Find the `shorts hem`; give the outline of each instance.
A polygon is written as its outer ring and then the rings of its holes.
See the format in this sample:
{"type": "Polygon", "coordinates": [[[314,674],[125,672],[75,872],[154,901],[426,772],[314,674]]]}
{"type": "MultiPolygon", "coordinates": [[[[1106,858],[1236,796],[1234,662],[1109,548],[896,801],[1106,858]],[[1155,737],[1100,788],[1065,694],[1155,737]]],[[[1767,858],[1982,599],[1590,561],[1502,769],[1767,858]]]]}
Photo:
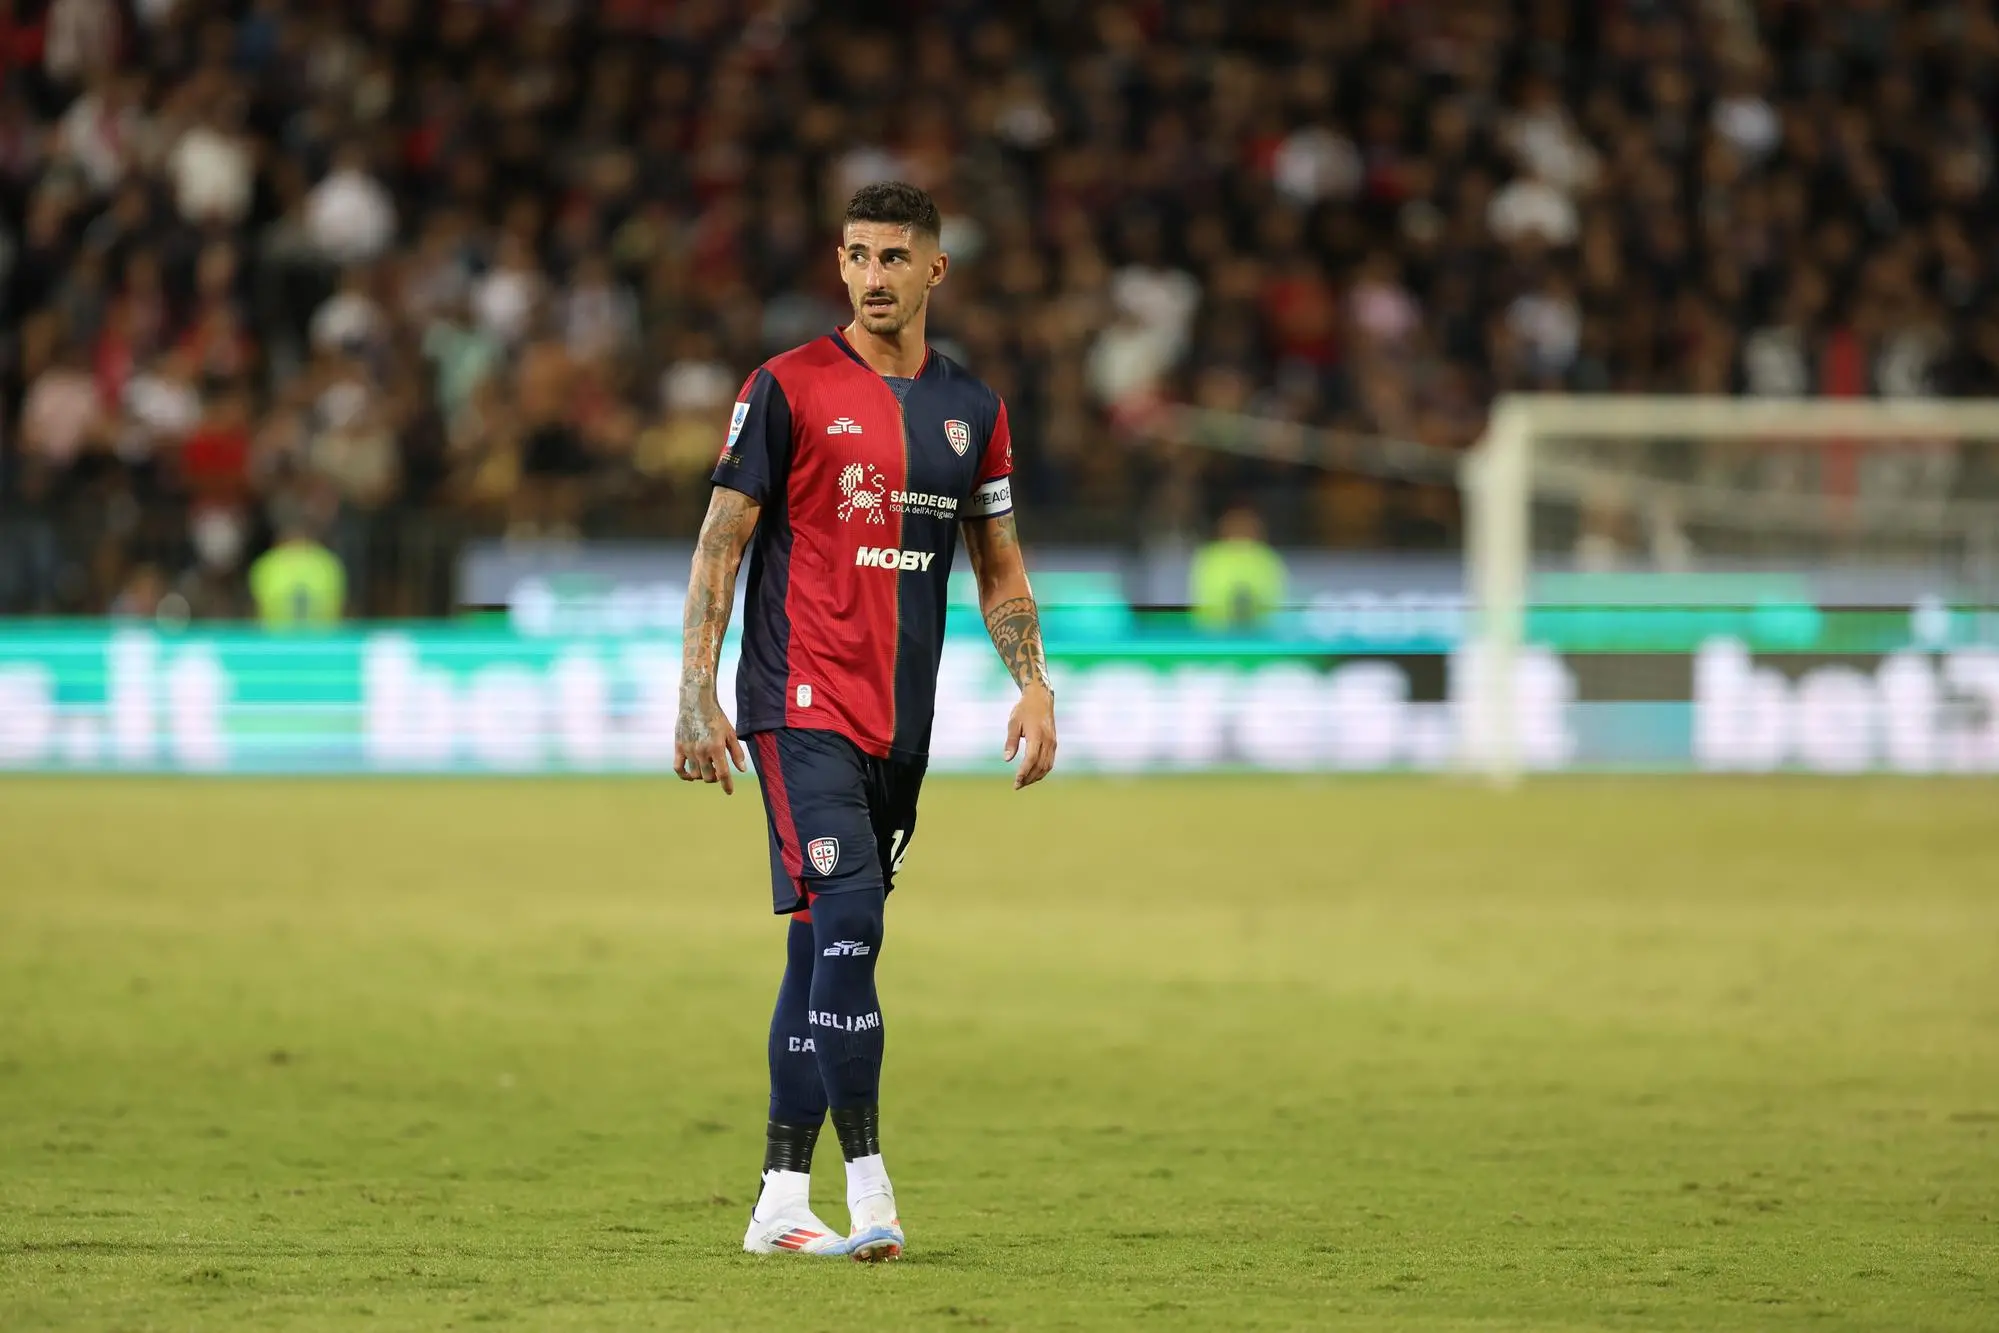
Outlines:
{"type": "Polygon", "coordinates": [[[880,889],[885,895],[892,890],[892,880],[878,880],[869,878],[838,882],[821,888],[815,881],[808,888],[802,881],[793,881],[800,890],[788,906],[773,905],[773,915],[786,916],[810,909],[812,898],[835,896],[848,893],[880,889]]]}

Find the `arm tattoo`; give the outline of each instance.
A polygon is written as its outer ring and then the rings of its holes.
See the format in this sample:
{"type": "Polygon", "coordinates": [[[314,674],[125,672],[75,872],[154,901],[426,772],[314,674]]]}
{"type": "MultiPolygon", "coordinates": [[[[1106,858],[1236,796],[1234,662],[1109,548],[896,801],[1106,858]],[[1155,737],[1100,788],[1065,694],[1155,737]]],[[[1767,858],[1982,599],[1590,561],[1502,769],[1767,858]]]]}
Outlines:
{"type": "Polygon", "coordinates": [[[968,526],[968,548],[983,597],[991,587],[997,594],[1018,587],[1018,595],[1006,596],[986,611],[985,621],[995,647],[1017,685],[1023,689],[1030,684],[1051,685],[1042,638],[1037,606],[1027,587],[1020,563],[1018,531],[1011,512],[968,526]],[[995,561],[1004,552],[1006,560],[995,561]]]}
{"type": "Polygon", "coordinates": [[[739,562],[739,545],[746,526],[754,521],[754,507],[746,495],[718,487],[698,537],[684,616],[683,665],[677,732],[682,741],[708,740],[719,656],[732,609],[739,562]]]}
{"type": "Polygon", "coordinates": [[[987,612],[985,621],[993,642],[1016,684],[1023,689],[1030,684],[1049,685],[1049,679],[1036,604],[1031,596],[1019,596],[1005,600],[987,612]]]}
{"type": "Polygon", "coordinates": [[[990,545],[994,552],[1019,546],[1017,527],[1013,515],[1009,512],[1001,515],[991,521],[988,529],[990,545]]]}

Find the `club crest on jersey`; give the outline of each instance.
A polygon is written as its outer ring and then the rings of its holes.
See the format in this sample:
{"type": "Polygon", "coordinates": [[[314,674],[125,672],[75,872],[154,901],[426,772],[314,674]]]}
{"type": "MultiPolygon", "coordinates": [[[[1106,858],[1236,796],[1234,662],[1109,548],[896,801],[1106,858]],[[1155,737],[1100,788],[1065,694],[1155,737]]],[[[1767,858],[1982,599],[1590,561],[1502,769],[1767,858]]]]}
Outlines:
{"type": "Polygon", "coordinates": [[[822,875],[830,875],[839,862],[839,843],[836,838],[824,837],[812,840],[807,844],[806,851],[812,865],[822,875]]]}
{"type": "Polygon", "coordinates": [[[944,426],[947,441],[957,455],[963,456],[968,450],[971,438],[968,422],[953,419],[945,421],[944,426]]]}
{"type": "Polygon", "coordinates": [[[838,482],[842,496],[836,511],[841,521],[849,521],[858,513],[865,513],[869,523],[882,524],[886,522],[885,507],[886,487],[884,478],[878,470],[868,465],[853,462],[841,470],[838,482]]]}

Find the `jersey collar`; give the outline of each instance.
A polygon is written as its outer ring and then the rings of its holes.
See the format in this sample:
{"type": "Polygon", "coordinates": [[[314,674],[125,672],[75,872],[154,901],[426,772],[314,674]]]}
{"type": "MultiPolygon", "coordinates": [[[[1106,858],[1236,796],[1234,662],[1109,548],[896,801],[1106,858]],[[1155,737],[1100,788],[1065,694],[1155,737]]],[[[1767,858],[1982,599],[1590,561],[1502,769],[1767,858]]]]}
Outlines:
{"type": "MultiPolygon", "coordinates": [[[[836,327],[830,335],[840,349],[854,362],[869,373],[879,377],[881,373],[877,371],[865,361],[844,336],[843,331],[836,327]]],[[[924,359],[913,379],[921,379],[928,371],[935,360],[933,349],[926,342],[924,359]]]]}

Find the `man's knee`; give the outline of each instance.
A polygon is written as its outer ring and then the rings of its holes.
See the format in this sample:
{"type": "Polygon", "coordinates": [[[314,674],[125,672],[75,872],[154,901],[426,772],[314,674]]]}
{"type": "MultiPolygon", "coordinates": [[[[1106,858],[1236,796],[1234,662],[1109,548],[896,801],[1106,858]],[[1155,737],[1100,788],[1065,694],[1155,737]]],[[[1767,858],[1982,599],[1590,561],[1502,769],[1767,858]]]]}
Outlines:
{"type": "Polygon", "coordinates": [[[884,932],[885,892],[879,887],[827,894],[814,894],[811,907],[813,931],[819,954],[826,959],[851,958],[872,958],[881,945],[884,932]]]}

